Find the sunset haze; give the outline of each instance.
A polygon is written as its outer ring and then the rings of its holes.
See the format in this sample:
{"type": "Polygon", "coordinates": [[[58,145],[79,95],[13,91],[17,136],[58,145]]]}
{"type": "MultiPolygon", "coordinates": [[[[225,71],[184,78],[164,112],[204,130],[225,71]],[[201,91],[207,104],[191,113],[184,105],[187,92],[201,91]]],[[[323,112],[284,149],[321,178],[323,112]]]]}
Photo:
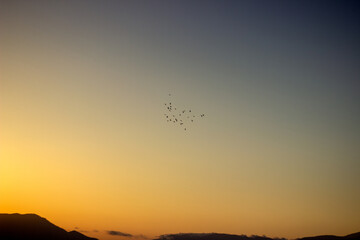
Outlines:
{"type": "Polygon", "coordinates": [[[360,7],[356,1],[166,1],[4,1],[0,4],[0,213],[35,213],[68,230],[79,229],[89,235],[103,240],[122,239],[105,233],[112,230],[151,238],[162,234],[185,232],[213,232],[293,238],[321,234],[345,235],[359,230],[360,222],[360,7]],[[206,116],[193,122],[186,131],[165,120],[167,102],[206,116]]]}

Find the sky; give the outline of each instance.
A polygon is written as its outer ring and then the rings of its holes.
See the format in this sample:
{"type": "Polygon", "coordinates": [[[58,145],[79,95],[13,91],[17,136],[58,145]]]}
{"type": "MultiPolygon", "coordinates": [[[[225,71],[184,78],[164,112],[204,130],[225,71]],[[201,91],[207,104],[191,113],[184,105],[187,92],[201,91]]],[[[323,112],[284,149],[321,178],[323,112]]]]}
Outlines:
{"type": "Polygon", "coordinates": [[[202,1],[137,1],[17,1],[1,1],[0,8],[0,213],[35,213],[68,230],[78,229],[102,240],[131,239],[131,237],[109,235],[105,231],[116,231],[149,238],[167,233],[190,232],[216,232],[291,238],[323,234],[344,235],[359,231],[360,221],[360,80],[360,7],[358,1],[202,1]],[[171,101],[176,107],[207,115],[195,122],[185,130],[166,121],[164,104],[171,101]]]}

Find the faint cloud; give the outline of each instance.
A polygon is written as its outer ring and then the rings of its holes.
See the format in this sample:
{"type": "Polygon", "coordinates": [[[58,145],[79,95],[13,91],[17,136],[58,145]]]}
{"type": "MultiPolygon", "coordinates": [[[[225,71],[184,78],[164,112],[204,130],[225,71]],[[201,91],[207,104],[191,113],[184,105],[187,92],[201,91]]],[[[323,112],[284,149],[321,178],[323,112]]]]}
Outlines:
{"type": "Polygon", "coordinates": [[[114,236],[131,237],[133,237],[133,235],[131,234],[121,232],[112,230],[111,231],[107,231],[108,234],[114,236]]]}

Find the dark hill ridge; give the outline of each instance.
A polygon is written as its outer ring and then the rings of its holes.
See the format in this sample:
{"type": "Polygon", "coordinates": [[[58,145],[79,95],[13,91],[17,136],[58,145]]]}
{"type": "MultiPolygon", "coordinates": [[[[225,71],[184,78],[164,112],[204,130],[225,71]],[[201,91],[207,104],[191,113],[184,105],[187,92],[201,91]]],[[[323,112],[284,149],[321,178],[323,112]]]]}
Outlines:
{"type": "MultiPolygon", "coordinates": [[[[264,236],[259,236],[253,235],[255,236],[237,235],[226,234],[214,233],[181,233],[177,234],[172,234],[162,235],[154,240],[285,240],[285,238],[271,238],[264,236]]],[[[327,235],[310,237],[300,238],[296,240],[360,240],[360,232],[352,234],[345,236],[339,236],[327,235]]]]}
{"type": "Polygon", "coordinates": [[[30,240],[34,239],[39,240],[97,240],[97,239],[88,237],[76,231],[68,232],[61,228],[51,223],[47,220],[35,214],[0,214],[0,239],[13,240],[30,240]]]}
{"type": "Polygon", "coordinates": [[[343,236],[325,235],[310,237],[299,238],[298,240],[360,240],[360,232],[356,233],[354,233],[349,235],[343,236]]]}
{"type": "MultiPolygon", "coordinates": [[[[51,223],[47,220],[35,214],[0,214],[0,240],[79,240],[96,240],[98,239],[88,237],[76,231],[72,231],[68,232],[61,228],[51,223]]],[[[217,233],[180,233],[178,234],[172,234],[162,235],[155,240],[286,240],[283,238],[271,238],[264,236],[255,236],[237,235],[217,233]]],[[[301,238],[296,239],[298,240],[360,240],[360,232],[341,237],[339,236],[327,235],[301,238]]]]}

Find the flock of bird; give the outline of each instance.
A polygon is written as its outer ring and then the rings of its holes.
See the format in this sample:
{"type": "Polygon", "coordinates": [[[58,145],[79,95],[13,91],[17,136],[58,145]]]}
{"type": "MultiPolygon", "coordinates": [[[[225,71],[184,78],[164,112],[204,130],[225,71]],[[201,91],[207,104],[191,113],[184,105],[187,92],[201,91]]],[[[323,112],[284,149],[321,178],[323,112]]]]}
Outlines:
{"type": "MultiPolygon", "coordinates": [[[[167,122],[172,123],[177,126],[182,127],[183,127],[185,131],[187,130],[188,126],[196,120],[196,118],[201,118],[205,117],[205,114],[203,114],[197,115],[192,112],[192,110],[181,109],[177,108],[171,101],[167,103],[164,103],[165,106],[167,111],[164,115],[167,122]]],[[[171,94],[168,95],[171,96],[171,94]]]]}

